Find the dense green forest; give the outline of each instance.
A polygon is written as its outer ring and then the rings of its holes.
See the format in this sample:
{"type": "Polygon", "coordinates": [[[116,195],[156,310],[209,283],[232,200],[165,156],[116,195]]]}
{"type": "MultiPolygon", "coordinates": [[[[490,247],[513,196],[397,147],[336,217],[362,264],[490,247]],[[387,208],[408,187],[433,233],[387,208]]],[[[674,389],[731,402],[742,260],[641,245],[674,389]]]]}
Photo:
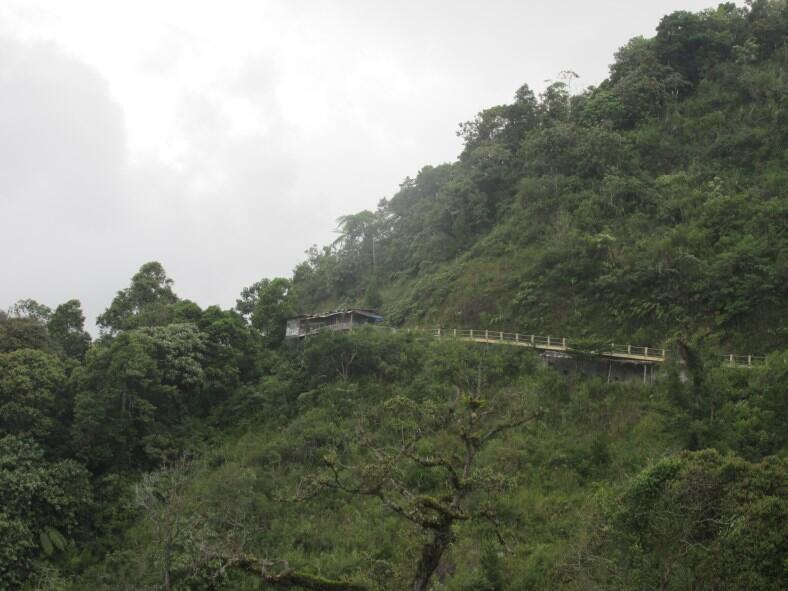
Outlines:
{"type": "Polygon", "coordinates": [[[489,108],[459,128],[465,147],[456,162],[425,167],[376,209],[342,217],[338,241],[309,253],[290,278],[264,279],[241,290],[235,308],[205,307],[179,297],[161,263],[145,263],[96,320],[101,334],[92,340],[77,299],[51,308],[28,298],[0,313],[0,589],[31,591],[292,589],[346,591],[426,591],[788,589],[788,175],[788,4],[783,0],[754,0],[742,8],[729,3],[700,13],[676,12],[661,19],[654,39],[635,38],[617,53],[607,81],[574,95],[568,71],[538,96],[522,85],[511,104],[489,108]],[[284,338],[284,320],[293,314],[356,305],[380,308],[391,325],[513,329],[602,340],[619,338],[681,350],[660,368],[657,383],[617,382],[554,371],[531,349],[451,341],[373,329],[325,333],[292,342],[284,338]],[[765,364],[749,369],[727,369],[715,353],[733,350],[767,355],[765,364]]]}
{"type": "Polygon", "coordinates": [[[466,146],[455,163],[425,167],[373,211],[363,211],[340,219],[340,239],[323,249],[314,248],[293,275],[304,308],[314,309],[363,303],[382,308],[391,322],[504,329],[569,336],[603,336],[650,344],[681,334],[723,341],[732,349],[758,353],[787,343],[788,262],[787,133],[788,60],[784,2],[754,2],[747,11],[730,3],[702,13],[677,12],[663,18],[653,39],[635,38],[619,50],[606,81],[577,95],[568,93],[573,72],[565,72],[537,98],[526,84],[516,91],[514,103],[486,109],[458,130],[466,146]]]}

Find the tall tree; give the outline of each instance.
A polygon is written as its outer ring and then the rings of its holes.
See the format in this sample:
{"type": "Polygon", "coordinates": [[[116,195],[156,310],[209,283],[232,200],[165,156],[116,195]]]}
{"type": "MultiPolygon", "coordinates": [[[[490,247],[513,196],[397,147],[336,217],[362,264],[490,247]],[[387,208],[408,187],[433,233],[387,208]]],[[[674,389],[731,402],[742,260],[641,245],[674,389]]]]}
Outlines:
{"type": "Polygon", "coordinates": [[[173,320],[175,314],[171,306],[179,300],[172,290],[173,280],[169,278],[161,264],[157,262],[148,262],[133,276],[129,287],[118,292],[111,304],[96,320],[104,333],[114,334],[119,331],[144,326],[158,326],[167,324],[173,320]]]}
{"type": "Polygon", "coordinates": [[[49,307],[30,298],[17,301],[9,310],[12,315],[18,318],[28,318],[33,320],[42,324],[46,324],[52,315],[52,311],[49,307]]]}
{"type": "Polygon", "coordinates": [[[9,352],[19,349],[33,349],[51,352],[53,348],[46,325],[32,318],[24,317],[17,317],[0,311],[0,352],[9,352]]]}
{"type": "Polygon", "coordinates": [[[50,336],[56,345],[66,357],[82,360],[90,345],[91,337],[84,329],[84,317],[79,300],[72,299],[56,308],[47,325],[50,336]]]}
{"type": "Polygon", "coordinates": [[[297,302],[291,281],[284,278],[275,278],[273,279],[264,279],[251,286],[255,290],[242,295],[243,300],[239,300],[238,309],[243,312],[252,309],[251,316],[251,324],[262,333],[267,344],[273,346],[280,344],[284,338],[287,318],[294,316],[297,310],[297,302]]]}
{"type": "Polygon", "coordinates": [[[206,338],[193,324],[171,324],[163,327],[147,327],[123,332],[107,344],[100,345],[89,355],[85,368],[73,382],[78,393],[75,398],[72,438],[77,454],[96,470],[105,470],[111,467],[146,467],[155,466],[177,453],[174,429],[184,417],[191,402],[203,383],[204,375],[202,364],[206,338]]]}
{"type": "Polygon", "coordinates": [[[21,349],[8,353],[0,354],[0,432],[23,437],[31,437],[45,439],[51,435],[65,406],[63,398],[64,392],[65,374],[62,362],[55,356],[36,350],[21,349]]]}

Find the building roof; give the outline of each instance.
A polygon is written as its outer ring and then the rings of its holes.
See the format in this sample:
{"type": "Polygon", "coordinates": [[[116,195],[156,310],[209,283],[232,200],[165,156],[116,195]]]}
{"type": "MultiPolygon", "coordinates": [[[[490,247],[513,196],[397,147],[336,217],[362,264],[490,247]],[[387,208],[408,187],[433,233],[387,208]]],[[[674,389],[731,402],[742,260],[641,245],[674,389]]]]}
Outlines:
{"type": "Polygon", "coordinates": [[[385,320],[383,316],[372,310],[358,309],[354,309],[349,312],[370,318],[376,321],[380,321],[385,320]]]}
{"type": "Polygon", "coordinates": [[[343,309],[311,315],[300,315],[289,318],[289,320],[298,319],[304,319],[308,320],[315,319],[323,319],[333,317],[339,315],[346,315],[353,314],[366,317],[378,322],[384,320],[384,317],[375,311],[366,309],[355,308],[353,309],[343,309]]]}

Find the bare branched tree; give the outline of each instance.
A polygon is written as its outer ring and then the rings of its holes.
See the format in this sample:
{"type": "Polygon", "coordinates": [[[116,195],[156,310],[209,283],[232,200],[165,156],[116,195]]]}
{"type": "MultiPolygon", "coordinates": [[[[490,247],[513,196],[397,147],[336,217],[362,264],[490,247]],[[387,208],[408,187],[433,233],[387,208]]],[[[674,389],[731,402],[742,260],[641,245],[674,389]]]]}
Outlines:
{"type": "MultiPolygon", "coordinates": [[[[239,466],[231,466],[223,472],[213,472],[215,477],[207,484],[193,477],[202,466],[199,461],[182,458],[153,472],[145,474],[135,488],[136,505],[143,511],[143,519],[153,533],[152,562],[157,574],[153,588],[170,591],[180,583],[194,577],[222,581],[232,561],[223,557],[244,557],[251,542],[266,525],[260,517],[253,514],[254,497],[253,490],[254,476],[249,470],[239,466]]],[[[144,588],[138,580],[136,588],[144,588]]]]}
{"type": "MultiPolygon", "coordinates": [[[[371,497],[377,499],[385,508],[415,527],[421,542],[417,552],[419,557],[408,583],[411,591],[426,591],[442,559],[456,536],[456,525],[475,521],[490,524],[501,544],[506,542],[494,507],[497,496],[514,484],[512,479],[479,464],[479,455],[489,443],[509,431],[521,428],[538,418],[539,412],[523,394],[503,393],[490,403],[477,394],[461,395],[447,404],[421,403],[402,396],[390,399],[372,416],[364,417],[342,449],[323,456],[324,470],[302,479],[293,500],[304,501],[332,492],[349,497],[371,497]],[[406,476],[414,467],[439,474],[438,483],[423,491],[409,482],[406,476]]],[[[370,591],[371,587],[365,582],[327,579],[292,570],[285,564],[243,556],[227,557],[227,567],[241,569],[258,577],[268,585],[279,588],[299,588],[321,591],[370,591]]]]}
{"type": "Polygon", "coordinates": [[[184,509],[186,487],[192,467],[190,460],[180,459],[174,463],[160,470],[144,474],[135,488],[135,502],[145,513],[151,524],[155,542],[160,550],[156,554],[161,576],[161,586],[166,591],[171,591],[173,587],[173,555],[185,532],[191,529],[191,518],[184,509]]]}
{"type": "Polygon", "coordinates": [[[201,573],[219,581],[232,570],[248,573],[272,588],[323,591],[367,591],[408,587],[413,591],[426,591],[446,553],[458,534],[457,525],[474,522],[487,524],[501,544],[507,545],[495,506],[499,495],[514,486],[514,479],[481,464],[480,455],[490,442],[537,419],[540,413],[527,396],[517,392],[501,392],[488,402],[476,393],[460,394],[446,403],[419,402],[403,396],[393,397],[370,413],[359,417],[347,438],[322,457],[323,469],[302,479],[287,500],[304,504],[330,493],[345,496],[349,501],[361,497],[376,499],[388,511],[410,524],[415,534],[415,568],[401,575],[359,580],[329,579],[292,568],[286,561],[251,554],[250,543],[266,525],[244,503],[251,503],[253,474],[246,477],[235,467],[223,478],[217,477],[209,488],[194,491],[195,480],[190,477],[199,466],[185,459],[143,477],[136,490],[136,498],[154,533],[158,588],[170,591],[179,583],[201,573]],[[408,476],[419,470],[433,474],[415,484],[408,476]]]}

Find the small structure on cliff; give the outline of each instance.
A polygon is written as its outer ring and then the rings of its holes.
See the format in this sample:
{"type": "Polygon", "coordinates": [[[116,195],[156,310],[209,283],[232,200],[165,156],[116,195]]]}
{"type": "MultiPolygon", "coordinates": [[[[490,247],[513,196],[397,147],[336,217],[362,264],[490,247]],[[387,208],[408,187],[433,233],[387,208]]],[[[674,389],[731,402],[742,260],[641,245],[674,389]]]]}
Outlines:
{"type": "Polygon", "coordinates": [[[377,324],[384,320],[383,316],[372,310],[360,309],[344,309],[310,316],[303,315],[288,319],[286,326],[286,338],[294,338],[308,336],[324,330],[351,330],[367,324],[377,324]]]}

